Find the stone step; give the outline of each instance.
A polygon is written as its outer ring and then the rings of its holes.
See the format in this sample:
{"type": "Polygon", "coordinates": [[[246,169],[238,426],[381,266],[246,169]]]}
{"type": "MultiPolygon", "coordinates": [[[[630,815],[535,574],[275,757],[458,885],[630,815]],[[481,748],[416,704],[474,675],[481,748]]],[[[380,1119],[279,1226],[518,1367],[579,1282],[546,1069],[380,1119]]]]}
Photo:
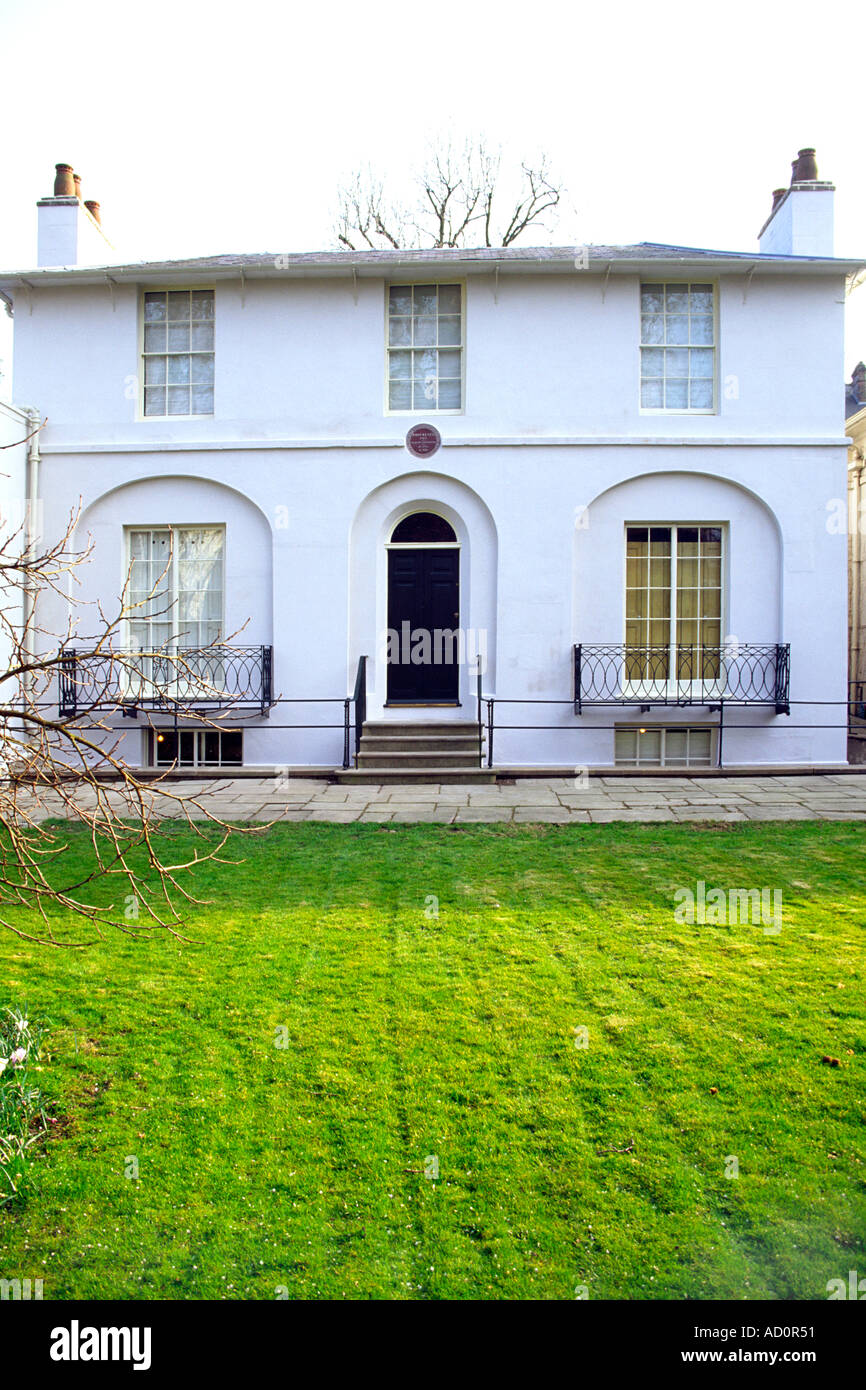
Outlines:
{"type": "Polygon", "coordinates": [[[387,721],[365,721],[362,731],[362,736],[387,737],[464,736],[478,733],[478,721],[464,720],[389,720],[387,721]]]}
{"type": "Polygon", "coordinates": [[[365,769],[372,767],[389,768],[412,767],[435,769],[464,768],[478,762],[477,749],[473,760],[466,751],[444,752],[427,752],[423,750],[383,752],[364,752],[363,744],[358,756],[358,766],[365,769]]]}
{"type": "Polygon", "coordinates": [[[355,785],[420,784],[461,785],[484,785],[495,784],[496,775],[495,771],[474,767],[439,769],[406,766],[398,769],[386,767],[337,770],[334,779],[339,784],[355,785]]]}
{"type": "Polygon", "coordinates": [[[476,729],[475,732],[456,735],[402,735],[391,736],[363,734],[360,745],[360,752],[365,753],[413,752],[465,752],[468,761],[473,756],[478,756],[480,745],[476,729]]]}

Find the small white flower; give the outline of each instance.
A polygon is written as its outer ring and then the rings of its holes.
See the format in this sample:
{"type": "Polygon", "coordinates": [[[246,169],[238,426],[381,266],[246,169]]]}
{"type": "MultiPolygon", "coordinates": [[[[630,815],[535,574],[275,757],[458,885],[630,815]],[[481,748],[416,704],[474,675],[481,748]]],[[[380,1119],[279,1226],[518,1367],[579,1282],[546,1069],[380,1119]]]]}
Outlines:
{"type": "Polygon", "coordinates": [[[18,1064],[26,1060],[27,1053],[25,1048],[21,1047],[12,1052],[9,1060],[13,1066],[18,1064]]]}
{"type": "Polygon", "coordinates": [[[4,1072],[8,1065],[9,1059],[7,1058],[0,1058],[0,1076],[4,1072]]]}

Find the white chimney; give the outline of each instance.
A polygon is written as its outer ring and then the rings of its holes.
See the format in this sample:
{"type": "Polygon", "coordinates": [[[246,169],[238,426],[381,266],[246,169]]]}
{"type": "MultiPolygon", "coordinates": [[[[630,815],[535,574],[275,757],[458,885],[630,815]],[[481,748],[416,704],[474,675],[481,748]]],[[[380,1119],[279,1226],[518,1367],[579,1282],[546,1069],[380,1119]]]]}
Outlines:
{"type": "Polygon", "coordinates": [[[759,235],[760,253],[797,256],[832,257],[834,253],[833,218],[834,184],[818,180],[814,149],[808,148],[799,151],[797,160],[793,161],[790,188],[774,190],[772,210],[759,235]]]}
{"type": "Polygon", "coordinates": [[[38,234],[37,263],[39,267],[102,265],[116,260],[114,249],[103,233],[99,219],[99,204],[91,201],[83,203],[80,198],[80,180],[69,165],[59,164],[56,168],[53,196],[38,201],[38,234]]]}

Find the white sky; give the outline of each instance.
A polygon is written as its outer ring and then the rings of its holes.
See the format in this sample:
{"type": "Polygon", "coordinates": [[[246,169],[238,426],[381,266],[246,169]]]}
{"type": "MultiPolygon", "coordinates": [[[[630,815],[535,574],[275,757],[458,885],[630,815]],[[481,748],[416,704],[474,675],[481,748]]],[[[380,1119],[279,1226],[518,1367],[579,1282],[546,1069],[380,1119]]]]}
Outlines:
{"type": "MultiPolygon", "coordinates": [[[[398,193],[438,133],[483,135],[512,159],[544,153],[569,194],[556,227],[521,244],[654,241],[752,251],[775,187],[787,185],[798,148],[816,146],[820,176],[836,183],[836,255],[866,258],[866,198],[862,93],[862,6],[830,0],[821,6],[729,0],[722,6],[675,0],[600,6],[589,16],[576,4],[514,5],[445,0],[423,5],[382,0],[370,6],[338,0],[298,7],[268,0],[144,0],[4,0],[0,31],[3,155],[0,267],[21,268],[35,263],[36,199],[51,193],[55,162],[70,162],[82,176],[84,196],[100,200],[106,234],[128,258],[331,248],[336,188],[360,164],[387,170],[398,193]]],[[[866,287],[850,303],[845,372],[866,355],[866,287]]]]}

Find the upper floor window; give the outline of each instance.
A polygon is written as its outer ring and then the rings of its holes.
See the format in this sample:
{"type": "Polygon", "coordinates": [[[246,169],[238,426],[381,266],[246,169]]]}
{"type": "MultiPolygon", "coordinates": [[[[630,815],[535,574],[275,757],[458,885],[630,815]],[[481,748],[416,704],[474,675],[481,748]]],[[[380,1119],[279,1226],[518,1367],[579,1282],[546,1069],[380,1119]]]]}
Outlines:
{"type": "Polygon", "coordinates": [[[213,414],[214,392],[214,294],[213,289],[145,292],[143,309],[144,327],[143,358],[144,395],[143,412],[145,416],[192,416],[213,414]]]}
{"type": "Polygon", "coordinates": [[[641,285],[641,406],[644,410],[713,412],[715,406],[715,295],[713,285],[708,283],[667,283],[641,285]]]}
{"type": "Polygon", "coordinates": [[[388,304],[388,407],[390,411],[420,413],[459,411],[463,404],[463,298],[460,284],[390,286],[388,304]]]}

